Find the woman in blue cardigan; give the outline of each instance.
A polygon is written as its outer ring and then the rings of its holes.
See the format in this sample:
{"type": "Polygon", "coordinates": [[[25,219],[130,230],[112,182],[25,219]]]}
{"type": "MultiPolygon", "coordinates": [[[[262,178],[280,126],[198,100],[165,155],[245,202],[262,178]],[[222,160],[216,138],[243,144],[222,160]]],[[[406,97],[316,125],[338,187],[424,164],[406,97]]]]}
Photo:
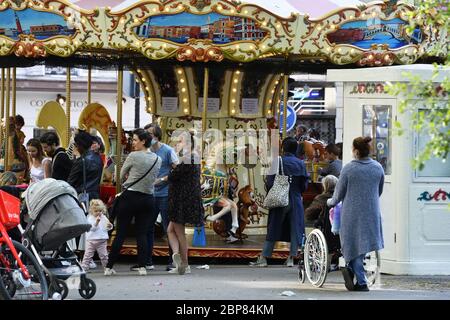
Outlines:
{"type": "Polygon", "coordinates": [[[347,267],[342,269],[346,288],[351,291],[369,291],[365,274],[363,263],[364,258],[367,253],[380,250],[384,247],[379,199],[382,193],[384,184],[384,171],[381,165],[369,157],[372,138],[368,137],[359,137],[353,140],[353,154],[355,159],[344,166],[332,198],[327,201],[328,206],[334,206],[341,201],[343,202],[341,212],[341,226],[339,231],[342,251],[347,267]],[[355,275],[357,280],[356,285],[354,281],[355,275]]]}

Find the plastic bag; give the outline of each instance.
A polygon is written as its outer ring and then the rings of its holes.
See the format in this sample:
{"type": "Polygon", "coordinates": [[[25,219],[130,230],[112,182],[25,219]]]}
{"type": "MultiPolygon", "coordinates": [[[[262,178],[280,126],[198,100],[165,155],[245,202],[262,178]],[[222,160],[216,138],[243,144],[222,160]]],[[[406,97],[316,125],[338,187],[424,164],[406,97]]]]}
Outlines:
{"type": "Polygon", "coordinates": [[[341,214],[342,202],[339,202],[335,207],[330,209],[330,212],[329,216],[331,224],[331,232],[335,235],[339,234],[341,219],[341,214]]]}
{"type": "Polygon", "coordinates": [[[199,247],[205,247],[206,245],[206,239],[205,228],[203,224],[202,226],[198,226],[194,228],[194,232],[193,237],[192,246],[199,247]]]}

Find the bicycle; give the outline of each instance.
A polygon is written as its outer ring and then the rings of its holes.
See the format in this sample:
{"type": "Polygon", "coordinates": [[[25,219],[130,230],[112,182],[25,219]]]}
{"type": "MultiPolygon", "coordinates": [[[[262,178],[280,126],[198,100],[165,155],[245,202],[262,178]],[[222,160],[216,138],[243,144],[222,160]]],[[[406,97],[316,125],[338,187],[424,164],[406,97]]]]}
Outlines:
{"type": "Polygon", "coordinates": [[[48,300],[48,288],[45,275],[39,263],[33,253],[29,250],[21,243],[11,239],[7,232],[8,231],[20,225],[20,200],[4,191],[0,190],[0,299],[6,300],[17,299],[48,300]]]}

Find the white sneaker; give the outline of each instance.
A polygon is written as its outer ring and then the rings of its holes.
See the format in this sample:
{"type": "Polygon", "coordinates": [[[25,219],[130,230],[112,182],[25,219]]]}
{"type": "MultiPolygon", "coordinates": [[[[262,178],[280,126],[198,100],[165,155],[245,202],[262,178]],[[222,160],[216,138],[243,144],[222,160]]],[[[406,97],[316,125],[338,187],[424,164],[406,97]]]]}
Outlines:
{"type": "MultiPolygon", "coordinates": [[[[179,273],[177,268],[173,268],[169,270],[168,273],[173,274],[175,274],[179,273]]],[[[189,265],[185,268],[185,274],[191,274],[191,269],[189,265]]]]}
{"type": "Polygon", "coordinates": [[[145,267],[141,267],[139,268],[138,269],[138,273],[139,275],[143,275],[143,276],[147,275],[147,271],[145,267]]]}
{"type": "Polygon", "coordinates": [[[294,260],[292,256],[290,256],[286,259],[285,264],[288,267],[294,267],[294,260]]]}
{"type": "Polygon", "coordinates": [[[96,263],[92,260],[89,264],[89,269],[95,269],[97,267],[96,263]]]}
{"type": "Polygon", "coordinates": [[[116,274],[116,271],[114,269],[110,268],[105,268],[104,271],[104,275],[106,276],[110,276],[116,274]]]}
{"type": "Polygon", "coordinates": [[[182,262],[181,255],[178,253],[174,253],[172,256],[173,262],[175,266],[175,267],[180,275],[183,275],[185,273],[186,267],[182,262]]]}
{"type": "Polygon", "coordinates": [[[267,260],[264,256],[259,255],[257,261],[255,262],[251,262],[250,261],[249,266],[256,267],[268,267],[267,260]]]}

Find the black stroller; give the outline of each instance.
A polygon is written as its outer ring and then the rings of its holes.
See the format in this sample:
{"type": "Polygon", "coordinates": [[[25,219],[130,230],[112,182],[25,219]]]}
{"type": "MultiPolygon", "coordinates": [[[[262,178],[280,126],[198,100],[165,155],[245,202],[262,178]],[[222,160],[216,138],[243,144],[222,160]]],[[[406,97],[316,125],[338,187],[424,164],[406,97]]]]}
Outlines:
{"type": "Polygon", "coordinates": [[[57,298],[65,299],[69,291],[68,282],[78,288],[80,296],[86,299],[92,298],[96,292],[95,282],[91,279],[87,278],[86,273],[81,266],[68,241],[90,230],[85,213],[77,198],[77,192],[66,182],[49,178],[33,184],[24,193],[26,207],[23,206],[23,218],[27,224],[22,233],[24,245],[30,248],[48,275],[49,291],[49,297],[57,298]]]}

